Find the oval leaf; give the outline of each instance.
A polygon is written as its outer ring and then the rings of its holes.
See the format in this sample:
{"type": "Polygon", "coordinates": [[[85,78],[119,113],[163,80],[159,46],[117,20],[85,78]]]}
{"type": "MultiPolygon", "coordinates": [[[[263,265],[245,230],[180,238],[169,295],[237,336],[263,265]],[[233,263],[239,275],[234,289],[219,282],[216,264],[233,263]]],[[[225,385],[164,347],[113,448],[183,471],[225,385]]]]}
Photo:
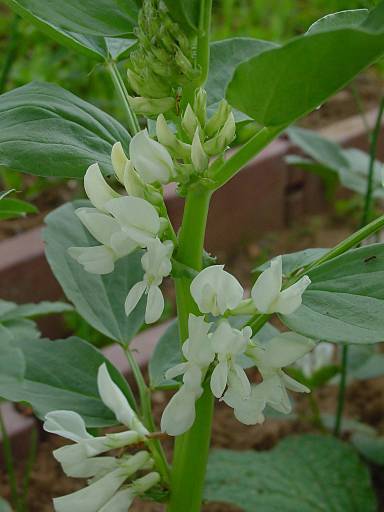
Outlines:
{"type": "Polygon", "coordinates": [[[43,419],[46,414],[53,410],[71,410],[81,414],[88,427],[102,427],[118,423],[112,412],[104,405],[99,396],[97,386],[97,376],[98,368],[105,362],[113,379],[133,405],[134,403],[133,395],[127,383],[116,368],[96,349],[92,345],[77,337],[72,337],[64,340],[42,340],[18,339],[13,342],[15,348],[21,351],[24,357],[26,365],[24,378],[11,380],[7,382],[0,381],[0,396],[15,402],[22,401],[30,403],[38,417],[43,419]]]}
{"type": "Polygon", "coordinates": [[[287,316],[281,315],[281,320],[292,330],[312,338],[335,342],[362,343],[372,343],[384,341],[384,244],[375,244],[350,251],[323,264],[308,273],[312,282],[303,295],[303,305],[294,313],[287,316]]]}
{"type": "Polygon", "coordinates": [[[42,83],[31,83],[0,96],[0,164],[16,170],[41,176],[53,176],[83,178],[88,166],[97,160],[107,174],[113,172],[110,156],[112,145],[119,140],[125,145],[129,142],[130,136],[123,126],[107,114],[62,88],[52,84],[42,83]]]}

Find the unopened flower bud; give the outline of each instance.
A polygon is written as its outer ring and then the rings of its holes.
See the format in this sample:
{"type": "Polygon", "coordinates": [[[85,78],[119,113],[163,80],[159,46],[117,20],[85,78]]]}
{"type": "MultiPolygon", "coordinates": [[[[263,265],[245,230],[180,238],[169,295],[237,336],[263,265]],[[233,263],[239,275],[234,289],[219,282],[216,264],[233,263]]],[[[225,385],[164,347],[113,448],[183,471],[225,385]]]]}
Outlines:
{"type": "Polygon", "coordinates": [[[145,190],[144,197],[145,199],[153,205],[157,206],[161,206],[163,203],[164,199],[162,193],[155,187],[151,185],[147,185],[145,190]]]}
{"type": "Polygon", "coordinates": [[[196,91],[194,102],[194,111],[199,121],[201,126],[204,127],[206,122],[206,114],[207,94],[205,90],[206,89],[200,88],[196,91]]]}
{"type": "Polygon", "coordinates": [[[157,98],[148,98],[139,96],[135,97],[129,96],[129,103],[136,114],[147,116],[156,116],[156,115],[171,111],[175,108],[175,99],[171,97],[157,98]]]}
{"type": "Polygon", "coordinates": [[[216,136],[209,140],[204,144],[204,148],[206,152],[210,156],[217,155],[225,150],[233,140],[235,138],[236,130],[236,125],[234,117],[232,111],[228,116],[227,120],[222,128],[216,136]]]}
{"type": "Polygon", "coordinates": [[[183,74],[187,76],[191,76],[193,73],[193,67],[191,63],[188,58],[184,55],[180,48],[176,48],[175,57],[174,55],[175,61],[181,70],[183,74]]]}
{"type": "Polygon", "coordinates": [[[195,134],[196,130],[199,126],[199,122],[197,117],[194,112],[190,104],[188,104],[184,113],[181,123],[182,127],[186,134],[190,139],[192,141],[195,134]]]}
{"type": "Polygon", "coordinates": [[[166,148],[161,144],[151,138],[148,134],[147,130],[142,130],[132,138],[130,145],[130,155],[134,167],[145,184],[150,184],[156,182],[163,183],[168,183],[172,179],[174,172],[174,167],[172,159],[166,148]]]}
{"type": "Polygon", "coordinates": [[[229,106],[228,102],[224,99],[220,101],[220,102],[217,110],[207,122],[205,126],[205,132],[208,137],[213,137],[223,126],[228,118],[231,111],[230,104],[229,106]]]}
{"type": "Polygon", "coordinates": [[[201,172],[207,169],[209,160],[208,156],[205,152],[200,139],[199,133],[199,129],[197,128],[192,142],[191,153],[191,157],[192,163],[194,167],[197,172],[201,172]]]}
{"type": "Polygon", "coordinates": [[[157,138],[160,143],[165,146],[173,153],[175,157],[179,157],[185,159],[189,159],[191,147],[187,144],[177,139],[176,135],[172,131],[169,127],[167,122],[164,116],[160,114],[157,119],[156,126],[156,130],[157,138]]]}
{"type": "Polygon", "coordinates": [[[154,486],[160,481],[160,477],[159,473],[155,472],[152,472],[134,481],[131,486],[138,495],[144,494],[145,492],[154,486]]]}

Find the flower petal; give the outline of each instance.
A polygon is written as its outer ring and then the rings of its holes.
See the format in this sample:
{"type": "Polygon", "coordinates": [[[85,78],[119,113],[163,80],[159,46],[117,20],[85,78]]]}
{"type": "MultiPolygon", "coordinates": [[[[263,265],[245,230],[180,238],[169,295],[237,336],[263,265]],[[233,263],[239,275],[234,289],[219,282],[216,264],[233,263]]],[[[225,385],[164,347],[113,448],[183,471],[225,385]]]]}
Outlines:
{"type": "Polygon", "coordinates": [[[118,467],[118,460],[114,457],[101,456],[103,457],[96,457],[86,458],[81,461],[74,464],[62,464],[62,468],[66,475],[72,478],[91,478],[96,476],[99,477],[103,476],[107,473],[114,470],[118,467]]]}
{"type": "Polygon", "coordinates": [[[292,391],[304,393],[310,393],[311,391],[308,387],[301,383],[297,381],[282,371],[281,370],[280,375],[280,376],[286,388],[292,391]]]}
{"type": "Polygon", "coordinates": [[[128,162],[128,159],[123,149],[121,142],[117,142],[112,146],[111,157],[112,165],[115,173],[120,183],[124,184],[124,173],[126,166],[128,162]]]}
{"type": "Polygon", "coordinates": [[[105,363],[103,363],[99,368],[97,381],[99,394],[103,402],[115,415],[120,422],[135,431],[145,436],[148,432],[138,419],[135,412],[130,405],[126,397],[121,390],[112,379],[105,363]]]}
{"type": "Polygon", "coordinates": [[[75,212],[83,224],[95,239],[102,244],[110,247],[111,238],[113,234],[121,232],[121,228],[118,222],[110,216],[100,212],[94,208],[78,208],[75,212]]]}
{"type": "Polygon", "coordinates": [[[265,349],[262,361],[262,365],[274,368],[280,368],[288,366],[293,363],[315,347],[316,343],[312,340],[293,332],[286,332],[278,335],[273,338],[264,345],[265,349]]]}
{"type": "Polygon", "coordinates": [[[288,288],[282,291],[274,307],[274,311],[282,314],[287,315],[291,314],[299,308],[302,303],[302,296],[307,287],[312,283],[308,276],[304,276],[297,282],[288,288]]]}
{"type": "Polygon", "coordinates": [[[162,145],[149,137],[147,130],[142,130],[133,137],[130,143],[130,157],[134,167],[142,179],[146,184],[157,182],[164,183],[168,183],[172,177],[174,168],[172,159],[166,148],[162,145]]]}
{"type": "Polygon", "coordinates": [[[100,508],[98,512],[127,512],[133,501],[136,496],[135,492],[132,488],[129,488],[118,491],[113,498],[106,503],[102,508],[100,508]]]}
{"type": "Polygon", "coordinates": [[[221,362],[217,364],[212,373],[210,383],[211,390],[213,394],[216,398],[221,398],[224,392],[227,385],[228,375],[228,365],[226,361],[225,362],[221,362]]]}
{"type": "Polygon", "coordinates": [[[133,286],[129,292],[126,299],[125,304],[125,312],[128,317],[134,309],[135,309],[144,293],[146,289],[146,284],[144,281],[140,281],[133,286]]]}
{"type": "Polygon", "coordinates": [[[158,321],[162,314],[164,309],[164,299],[161,291],[158,286],[150,286],[148,293],[147,303],[146,307],[145,316],[145,323],[150,324],[158,321]]]}
{"type": "Polygon", "coordinates": [[[167,405],[163,413],[161,420],[161,430],[172,436],[177,436],[182,434],[189,430],[194,423],[196,414],[195,409],[195,393],[187,390],[183,385],[175,394],[167,405]]]}
{"type": "Polygon", "coordinates": [[[70,247],[68,250],[68,254],[82,265],[87,272],[102,275],[110,273],[114,270],[114,265],[115,257],[113,251],[107,247],[100,245],[102,246],[86,247],[70,247]]]}
{"type": "Polygon", "coordinates": [[[84,186],[86,194],[94,206],[99,210],[106,213],[105,204],[112,199],[119,197],[119,194],[112,189],[107,183],[104,178],[97,163],[90,166],[87,170],[84,177],[84,186]]]}
{"type": "Polygon", "coordinates": [[[278,299],[282,284],[282,260],[281,255],[272,260],[269,268],[262,272],[255,283],[251,291],[251,295],[257,309],[262,313],[270,313],[274,312],[273,309],[274,302],[278,299]]]}
{"type": "Polygon", "coordinates": [[[52,433],[76,442],[86,439],[92,439],[93,437],[87,432],[85,423],[82,417],[77,413],[73,411],[63,410],[59,410],[55,411],[52,411],[46,414],[43,427],[46,432],[52,433]]]}

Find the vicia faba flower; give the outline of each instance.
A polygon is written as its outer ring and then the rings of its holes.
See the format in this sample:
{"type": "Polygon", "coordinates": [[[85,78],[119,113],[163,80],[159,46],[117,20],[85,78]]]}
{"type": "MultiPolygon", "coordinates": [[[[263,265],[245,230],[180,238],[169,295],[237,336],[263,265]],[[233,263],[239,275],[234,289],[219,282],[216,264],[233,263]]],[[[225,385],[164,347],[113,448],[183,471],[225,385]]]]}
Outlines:
{"type": "Polygon", "coordinates": [[[277,335],[266,343],[255,342],[249,345],[246,353],[256,364],[263,378],[263,382],[252,386],[249,398],[244,398],[238,376],[232,374],[232,380],[224,397],[224,401],[233,408],[237,419],[246,424],[262,423],[264,419],[263,410],[267,404],[277,411],[288,414],[291,410],[291,405],[287,391],[306,392],[310,391],[307,387],[298,382],[282,371],[283,367],[291,365],[315,346],[313,341],[295,333],[288,332],[277,335]]]}
{"type": "Polygon", "coordinates": [[[197,128],[194,135],[191,148],[191,160],[193,165],[196,172],[202,172],[208,168],[209,159],[207,154],[205,152],[203,146],[201,142],[199,133],[199,129],[197,128]]]}
{"type": "Polygon", "coordinates": [[[171,156],[164,146],[150,137],[146,129],[136,134],[132,139],[130,143],[130,157],[134,167],[142,180],[146,184],[159,183],[164,184],[170,182],[174,176],[174,164],[171,156]]]}
{"type": "Polygon", "coordinates": [[[122,424],[137,432],[142,436],[146,436],[149,432],[140,421],[135,412],[129,403],[126,397],[118,386],[112,379],[105,363],[104,363],[99,367],[97,380],[99,395],[103,402],[114,414],[117,420],[122,424]]]}
{"type": "MultiPolygon", "coordinates": [[[[89,485],[80,490],[70,494],[53,500],[54,506],[56,512],[71,512],[74,510],[80,510],[83,512],[99,512],[103,510],[108,510],[108,512],[121,510],[121,508],[117,508],[116,501],[120,503],[120,497],[117,497],[119,489],[121,488],[128,478],[147,465],[150,458],[148,452],[142,451],[132,456],[122,458],[117,468],[100,477],[93,479],[89,485]]],[[[133,481],[130,496],[132,498],[130,503],[125,503],[125,511],[138,493],[133,481]]],[[[152,486],[160,480],[157,475],[156,479],[151,478],[152,486]]]]}
{"type": "Polygon", "coordinates": [[[131,161],[127,157],[120,142],[116,142],[112,148],[111,157],[113,167],[117,178],[122,185],[124,186],[129,196],[144,198],[146,189],[145,185],[135,170],[131,161]]]}
{"type": "Polygon", "coordinates": [[[114,270],[114,264],[116,260],[136,250],[139,246],[137,242],[126,236],[122,237],[122,230],[120,224],[110,216],[100,212],[95,208],[90,208],[84,207],[76,210],[76,214],[93,237],[103,245],[98,246],[84,247],[72,247],[68,249],[69,254],[82,265],[87,272],[98,274],[108,274],[114,270]]]}
{"type": "Polygon", "coordinates": [[[241,301],[243,296],[243,288],[234,276],[224,270],[224,265],[215,265],[206,268],[199,273],[193,280],[190,287],[191,294],[201,312],[206,314],[210,313],[216,316],[223,315],[225,311],[233,309],[237,307],[241,301]]]}
{"type": "Polygon", "coordinates": [[[204,377],[211,362],[214,360],[215,354],[211,347],[209,334],[208,334],[211,324],[205,322],[203,317],[198,317],[190,314],[188,323],[189,329],[189,337],[183,345],[182,349],[186,362],[177,365],[167,371],[165,375],[167,379],[172,379],[183,374],[183,384],[168,403],[161,420],[161,425],[162,431],[174,436],[180,435],[188,430],[193,424],[195,420],[195,402],[201,395],[203,391],[201,384],[204,377]]]}
{"type": "Polygon", "coordinates": [[[111,188],[105,180],[97,163],[93,163],[87,170],[84,177],[84,185],[85,191],[93,206],[102,212],[108,212],[105,208],[105,204],[112,199],[119,197],[120,195],[111,188]]]}
{"type": "Polygon", "coordinates": [[[213,334],[211,338],[211,344],[212,348],[217,355],[218,362],[212,373],[210,384],[212,392],[217,398],[221,398],[227,386],[230,372],[236,374],[241,385],[243,398],[249,397],[251,389],[250,383],[244,370],[237,362],[236,358],[245,352],[252,336],[252,328],[246,327],[241,331],[233,328],[227,320],[222,320],[213,334]]]}
{"type": "Polygon", "coordinates": [[[125,304],[125,311],[128,316],[135,308],[143,295],[147,293],[147,302],[145,314],[145,322],[148,324],[156,322],[160,317],[164,309],[164,299],[160,288],[163,278],[169,275],[172,269],[171,256],[174,248],[172,241],[166,241],[163,243],[157,238],[148,242],[147,249],[141,260],[144,271],[145,271],[143,280],[135,284],[129,292],[125,304]]]}
{"type": "Polygon", "coordinates": [[[127,239],[132,240],[140,247],[144,248],[157,236],[161,228],[161,223],[159,215],[155,207],[145,200],[137,197],[129,197],[125,196],[111,200],[105,206],[107,210],[118,222],[121,228],[120,236],[115,235],[115,247],[119,247],[119,243],[124,247],[127,239]]]}
{"type": "Polygon", "coordinates": [[[286,315],[291,314],[298,309],[302,302],[302,295],[311,282],[308,276],[304,276],[294,284],[281,292],[283,275],[282,270],[282,258],[279,256],[272,260],[269,268],[262,272],[253,287],[251,292],[251,296],[255,305],[259,312],[266,314],[279,313],[286,315]]]}

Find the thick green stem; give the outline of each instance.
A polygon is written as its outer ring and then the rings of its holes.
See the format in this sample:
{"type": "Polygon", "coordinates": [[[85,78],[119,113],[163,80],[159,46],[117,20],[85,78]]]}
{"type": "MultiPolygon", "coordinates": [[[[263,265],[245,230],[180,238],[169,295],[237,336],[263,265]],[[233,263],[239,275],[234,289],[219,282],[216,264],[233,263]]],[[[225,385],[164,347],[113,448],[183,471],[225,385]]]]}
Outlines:
{"type": "Polygon", "coordinates": [[[123,107],[125,111],[127,119],[129,132],[132,136],[140,131],[140,127],[137,118],[130,105],[129,100],[128,93],[122,78],[118,69],[114,61],[107,61],[107,67],[110,73],[113,82],[120,99],[123,107]]]}
{"type": "MultiPolygon", "coordinates": [[[[126,356],[133,373],[139,391],[141,414],[144,424],[150,432],[155,432],[156,428],[153,417],[152,410],[151,395],[150,390],[146,384],[140,368],[136,360],[128,346],[126,346],[124,350],[126,356]]],[[[170,476],[169,468],[161,442],[157,439],[152,439],[147,441],[148,446],[155,461],[157,469],[161,475],[163,480],[166,484],[169,484],[170,476]]]]}
{"type": "Polygon", "coordinates": [[[199,66],[201,71],[200,80],[200,85],[203,86],[207,80],[209,68],[210,50],[210,32],[211,22],[212,0],[202,0],[202,2],[200,14],[199,31],[196,61],[199,66]]]}
{"type": "MultiPolygon", "coordinates": [[[[174,453],[172,475],[172,492],[167,512],[200,512],[201,506],[203,489],[210,442],[211,426],[213,411],[213,397],[209,389],[206,385],[202,397],[196,402],[196,419],[191,429],[186,433],[176,439],[174,453]]],[[[204,243],[205,231],[211,193],[212,192],[199,185],[189,190],[186,201],[182,226],[180,231],[178,251],[176,256],[178,261],[198,271],[202,268],[202,258],[204,243]]],[[[190,293],[191,278],[183,277],[176,280],[176,287],[180,337],[183,343],[188,336],[188,318],[190,313],[199,313],[190,293]]]]}

